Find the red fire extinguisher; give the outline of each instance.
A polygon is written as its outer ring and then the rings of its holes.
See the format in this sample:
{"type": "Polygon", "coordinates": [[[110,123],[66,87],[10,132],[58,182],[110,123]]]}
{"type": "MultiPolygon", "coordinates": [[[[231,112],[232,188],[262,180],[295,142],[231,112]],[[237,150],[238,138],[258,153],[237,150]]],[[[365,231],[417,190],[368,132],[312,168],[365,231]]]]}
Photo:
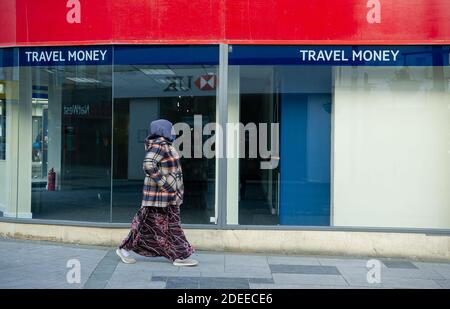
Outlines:
{"type": "Polygon", "coordinates": [[[56,173],[53,168],[51,168],[48,173],[48,179],[47,190],[50,191],[55,191],[56,175],[56,173]]]}

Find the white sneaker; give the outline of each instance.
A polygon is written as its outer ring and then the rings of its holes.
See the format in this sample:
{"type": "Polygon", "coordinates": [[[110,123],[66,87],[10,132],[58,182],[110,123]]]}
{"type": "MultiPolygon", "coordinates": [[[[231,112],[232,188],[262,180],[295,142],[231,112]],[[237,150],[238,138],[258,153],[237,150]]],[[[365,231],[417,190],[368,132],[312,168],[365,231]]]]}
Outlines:
{"type": "Polygon", "coordinates": [[[116,254],[119,256],[123,263],[127,264],[131,264],[136,263],[136,260],[130,257],[125,257],[122,253],[120,249],[116,249],[116,254]]]}
{"type": "Polygon", "coordinates": [[[180,266],[178,267],[189,266],[194,266],[198,265],[198,261],[194,259],[189,259],[190,258],[186,259],[176,259],[173,263],[174,266],[180,266]]]}

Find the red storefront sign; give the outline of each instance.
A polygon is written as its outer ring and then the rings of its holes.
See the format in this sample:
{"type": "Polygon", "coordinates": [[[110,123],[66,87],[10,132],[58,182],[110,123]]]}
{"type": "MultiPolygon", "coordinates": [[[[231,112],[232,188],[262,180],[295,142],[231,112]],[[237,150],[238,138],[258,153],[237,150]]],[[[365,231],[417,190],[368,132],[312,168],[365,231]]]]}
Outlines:
{"type": "Polygon", "coordinates": [[[113,44],[214,44],[218,43],[249,44],[411,44],[417,43],[450,44],[450,0],[442,0],[267,0],[263,1],[255,0],[132,0],[124,1],[102,0],[0,0],[0,46],[43,45],[113,44]]]}

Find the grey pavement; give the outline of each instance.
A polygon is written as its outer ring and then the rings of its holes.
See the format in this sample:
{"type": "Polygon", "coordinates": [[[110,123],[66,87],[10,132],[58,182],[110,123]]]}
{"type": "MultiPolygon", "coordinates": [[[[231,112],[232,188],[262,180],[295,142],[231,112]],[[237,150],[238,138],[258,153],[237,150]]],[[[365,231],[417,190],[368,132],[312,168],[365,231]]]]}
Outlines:
{"type": "Polygon", "coordinates": [[[388,258],[377,259],[360,257],[312,256],[300,256],[232,253],[228,252],[196,252],[194,257],[201,263],[195,267],[175,267],[165,258],[149,258],[133,255],[137,260],[136,264],[123,264],[115,254],[114,248],[65,244],[39,241],[30,241],[0,238],[0,288],[52,289],[57,288],[80,289],[256,289],[310,289],[314,288],[329,289],[392,288],[433,289],[450,289],[450,261],[433,262],[388,258]]]}

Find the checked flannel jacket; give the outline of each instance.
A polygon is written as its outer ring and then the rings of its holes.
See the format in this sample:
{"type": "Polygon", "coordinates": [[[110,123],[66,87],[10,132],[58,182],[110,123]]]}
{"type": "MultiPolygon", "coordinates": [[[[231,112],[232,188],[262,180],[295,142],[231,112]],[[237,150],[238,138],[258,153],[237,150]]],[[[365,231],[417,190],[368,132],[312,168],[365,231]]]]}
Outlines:
{"type": "Polygon", "coordinates": [[[143,168],[146,174],[144,182],[143,195],[141,206],[165,207],[171,205],[175,205],[179,206],[182,204],[184,191],[182,170],[179,158],[179,154],[169,141],[163,137],[156,137],[158,138],[146,140],[145,147],[146,153],[143,164],[143,168]]]}

